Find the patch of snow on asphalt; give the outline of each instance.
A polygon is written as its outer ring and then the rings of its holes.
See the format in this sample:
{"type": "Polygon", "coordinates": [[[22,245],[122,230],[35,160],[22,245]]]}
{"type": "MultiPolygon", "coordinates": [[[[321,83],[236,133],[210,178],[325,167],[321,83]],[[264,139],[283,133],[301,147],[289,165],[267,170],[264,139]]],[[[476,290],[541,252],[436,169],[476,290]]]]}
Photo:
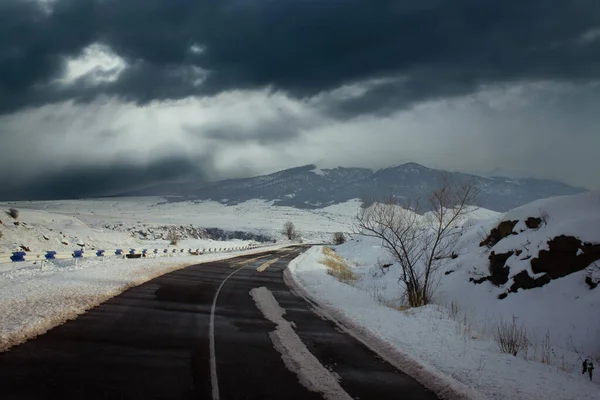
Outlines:
{"type": "Polygon", "coordinates": [[[285,364],[291,371],[297,374],[301,384],[310,390],[322,393],[326,400],[352,400],[351,396],[343,390],[335,376],[321,364],[318,360],[307,348],[288,321],[283,318],[285,310],[281,308],[271,292],[265,287],[251,289],[250,294],[259,309],[267,319],[277,325],[276,330],[268,333],[276,349],[280,353],[285,364]]]}

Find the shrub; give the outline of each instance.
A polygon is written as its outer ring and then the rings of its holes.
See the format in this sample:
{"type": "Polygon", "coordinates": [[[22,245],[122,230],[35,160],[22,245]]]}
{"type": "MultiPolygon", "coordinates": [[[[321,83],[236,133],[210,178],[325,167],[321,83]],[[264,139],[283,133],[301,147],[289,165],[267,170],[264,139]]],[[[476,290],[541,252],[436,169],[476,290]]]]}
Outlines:
{"type": "Polygon", "coordinates": [[[169,239],[170,245],[177,245],[180,239],[178,234],[175,229],[170,229],[166,237],[168,241],[169,239]]]}
{"type": "Polygon", "coordinates": [[[514,316],[512,322],[506,322],[501,319],[498,325],[494,329],[493,333],[494,339],[499,347],[500,351],[503,353],[511,354],[515,356],[528,345],[525,327],[516,323],[514,316]]]}
{"type": "Polygon", "coordinates": [[[18,219],[19,215],[19,210],[14,208],[11,208],[5,213],[14,219],[18,219]]]}
{"type": "Polygon", "coordinates": [[[333,243],[337,245],[339,245],[345,243],[346,239],[344,233],[340,232],[335,232],[333,235],[333,243]]]}
{"type": "Polygon", "coordinates": [[[298,233],[294,225],[291,221],[287,221],[284,225],[282,232],[282,234],[290,240],[294,240],[298,238],[298,233]]]}
{"type": "Polygon", "coordinates": [[[551,339],[550,338],[550,333],[551,332],[547,331],[542,340],[541,345],[541,355],[540,362],[544,364],[550,364],[551,362],[551,358],[554,354],[554,350],[552,347],[551,339]]]}
{"type": "Polygon", "coordinates": [[[543,225],[547,225],[550,218],[548,212],[540,209],[540,218],[543,225]]]}

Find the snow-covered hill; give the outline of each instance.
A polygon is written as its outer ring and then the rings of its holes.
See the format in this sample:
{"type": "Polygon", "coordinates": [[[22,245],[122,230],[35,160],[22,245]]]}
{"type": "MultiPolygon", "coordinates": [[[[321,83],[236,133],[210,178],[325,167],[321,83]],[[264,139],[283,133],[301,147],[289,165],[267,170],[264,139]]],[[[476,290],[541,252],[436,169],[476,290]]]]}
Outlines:
{"type": "Polygon", "coordinates": [[[466,310],[471,310],[479,325],[486,326],[496,318],[510,319],[514,317],[539,336],[550,332],[553,344],[561,349],[572,350],[572,342],[587,355],[600,357],[600,289],[592,288],[600,278],[600,200],[600,193],[595,192],[569,196],[563,196],[537,201],[508,212],[495,219],[471,223],[465,230],[457,251],[459,257],[447,264],[438,295],[446,301],[454,301],[466,310]]]}
{"type": "MultiPolygon", "coordinates": [[[[473,322],[486,332],[500,318],[508,320],[516,318],[538,336],[550,331],[554,345],[571,351],[571,342],[577,343],[588,354],[600,355],[600,288],[594,288],[600,279],[600,194],[594,191],[571,196],[562,196],[540,200],[491,218],[481,219],[469,218],[463,224],[461,238],[456,247],[457,258],[448,261],[441,271],[440,285],[436,294],[436,301],[446,304],[453,303],[472,317],[473,322]]],[[[387,301],[397,304],[401,296],[398,283],[399,265],[394,264],[385,275],[377,267],[378,263],[394,262],[376,239],[355,236],[352,240],[338,248],[339,254],[355,262],[362,278],[357,285],[376,294],[387,301]]]]}
{"type": "Polygon", "coordinates": [[[595,374],[592,382],[581,371],[582,360],[587,357],[600,366],[600,287],[595,286],[600,279],[600,192],[542,199],[500,215],[481,210],[463,221],[460,239],[455,250],[458,257],[448,260],[441,270],[433,305],[407,310],[402,303],[402,287],[399,282],[400,268],[376,239],[357,235],[344,244],[335,247],[335,252],[348,264],[350,280],[337,281],[323,264],[324,254],[316,246],[290,267],[298,283],[319,303],[394,348],[407,359],[415,360],[415,371],[432,371],[433,378],[440,372],[482,392],[490,398],[505,399],[573,399],[598,397],[600,380],[595,374]],[[493,336],[502,322],[510,324],[524,331],[526,339],[517,357],[501,353],[493,336]]]}
{"type": "MultiPolygon", "coordinates": [[[[395,196],[409,198],[426,198],[439,184],[444,171],[433,169],[414,163],[409,163],[373,171],[362,168],[349,168],[319,169],[315,164],[280,171],[269,175],[207,183],[166,184],[124,194],[131,196],[172,196],[171,201],[188,200],[213,200],[225,204],[234,205],[254,199],[260,199],[271,202],[276,205],[307,209],[315,209],[346,202],[354,198],[377,199],[389,195],[391,190],[395,196]]],[[[499,211],[505,211],[538,199],[559,195],[577,193],[584,190],[553,181],[534,179],[513,179],[498,177],[484,177],[460,173],[447,173],[450,180],[456,182],[468,180],[476,184],[481,190],[481,207],[499,211]]]]}

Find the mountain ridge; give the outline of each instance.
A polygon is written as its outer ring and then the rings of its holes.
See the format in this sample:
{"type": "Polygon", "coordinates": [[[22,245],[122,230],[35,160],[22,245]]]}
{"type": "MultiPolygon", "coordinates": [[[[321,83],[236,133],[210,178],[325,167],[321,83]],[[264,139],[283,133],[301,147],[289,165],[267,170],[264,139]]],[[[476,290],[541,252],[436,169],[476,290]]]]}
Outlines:
{"type": "Polygon", "coordinates": [[[274,205],[287,206],[306,209],[323,207],[344,202],[356,198],[378,199],[391,193],[400,198],[426,198],[439,184],[442,176],[446,175],[452,182],[471,181],[481,189],[480,206],[497,211],[506,211],[538,199],[560,195],[581,193],[587,190],[550,180],[527,178],[488,177],[458,172],[450,172],[431,168],[412,162],[374,170],[356,167],[340,167],[325,169],[318,168],[316,164],[308,164],[263,175],[247,178],[238,178],[206,183],[167,183],[140,190],[123,193],[118,196],[167,196],[170,201],[200,201],[211,200],[230,205],[238,204],[253,199],[272,201],[274,205]]]}

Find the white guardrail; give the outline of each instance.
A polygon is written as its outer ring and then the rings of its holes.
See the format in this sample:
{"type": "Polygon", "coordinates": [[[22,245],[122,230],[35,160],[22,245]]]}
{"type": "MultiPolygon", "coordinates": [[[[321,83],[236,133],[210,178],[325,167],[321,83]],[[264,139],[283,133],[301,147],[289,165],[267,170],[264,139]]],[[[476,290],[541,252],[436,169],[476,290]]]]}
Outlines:
{"type": "Polygon", "coordinates": [[[169,256],[196,255],[233,252],[254,249],[271,245],[269,244],[250,244],[245,246],[224,246],[220,247],[188,249],[180,248],[144,248],[110,249],[106,250],[100,249],[85,249],[79,248],[72,251],[53,251],[33,252],[19,251],[8,253],[0,253],[0,263],[11,263],[39,261],[49,261],[63,259],[102,258],[106,257],[137,258],[151,257],[152,258],[169,256]]]}

